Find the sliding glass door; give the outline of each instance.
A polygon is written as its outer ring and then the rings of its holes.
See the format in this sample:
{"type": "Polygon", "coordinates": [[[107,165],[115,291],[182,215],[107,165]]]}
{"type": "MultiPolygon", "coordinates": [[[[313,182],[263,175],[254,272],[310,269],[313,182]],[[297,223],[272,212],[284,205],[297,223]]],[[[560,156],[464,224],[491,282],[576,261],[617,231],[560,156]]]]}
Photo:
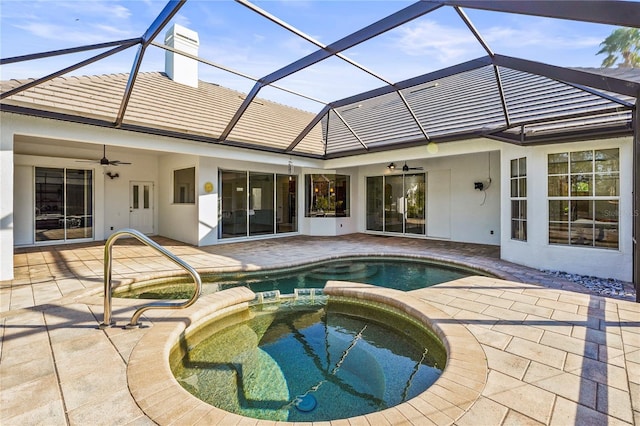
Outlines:
{"type": "Polygon", "coordinates": [[[425,221],[426,213],[426,200],[425,193],[426,175],[422,173],[410,174],[368,177],[366,183],[366,193],[367,197],[366,204],[366,229],[370,231],[379,231],[392,233],[424,235],[426,231],[425,221]]]}
{"type": "Polygon", "coordinates": [[[220,203],[221,210],[220,233],[220,238],[233,238],[251,236],[267,235],[297,231],[296,198],[297,189],[295,176],[243,171],[220,171],[221,198],[220,203]]]}
{"type": "Polygon", "coordinates": [[[93,237],[92,213],[93,205],[93,191],[92,170],[48,168],[35,167],[35,242],[54,241],[63,241],[75,239],[87,239],[93,237]]]}

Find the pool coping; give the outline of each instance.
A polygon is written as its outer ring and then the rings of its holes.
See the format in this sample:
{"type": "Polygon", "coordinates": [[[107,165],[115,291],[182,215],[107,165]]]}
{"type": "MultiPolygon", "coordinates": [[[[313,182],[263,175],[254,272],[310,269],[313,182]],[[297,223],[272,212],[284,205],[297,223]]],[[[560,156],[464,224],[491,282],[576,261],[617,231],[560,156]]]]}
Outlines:
{"type": "MultiPolygon", "coordinates": [[[[352,418],[366,421],[370,424],[392,423],[400,416],[414,419],[422,424],[451,424],[466,413],[479,397],[486,384],[489,369],[486,356],[480,344],[466,327],[429,303],[404,292],[365,284],[340,281],[328,281],[324,290],[324,294],[387,305],[412,317],[432,330],[442,341],[447,351],[447,364],[441,376],[424,392],[405,402],[384,410],[352,418]]],[[[258,425],[275,425],[275,421],[251,419],[222,410],[196,398],[184,389],[173,376],[169,364],[171,350],[182,336],[217,317],[225,316],[232,312],[247,308],[250,301],[254,299],[254,292],[244,287],[237,287],[204,296],[190,308],[174,313],[161,322],[154,323],[133,349],[127,368],[127,380],[131,394],[138,405],[150,419],[159,424],[235,424],[242,421],[250,420],[258,425]]],[[[276,422],[280,424],[295,424],[292,422],[276,422]]]]}

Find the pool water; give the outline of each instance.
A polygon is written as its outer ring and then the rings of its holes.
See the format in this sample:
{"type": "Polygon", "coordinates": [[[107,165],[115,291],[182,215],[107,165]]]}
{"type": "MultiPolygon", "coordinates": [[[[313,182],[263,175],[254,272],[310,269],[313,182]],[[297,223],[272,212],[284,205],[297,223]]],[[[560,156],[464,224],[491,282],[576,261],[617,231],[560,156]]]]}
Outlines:
{"type": "Polygon", "coordinates": [[[360,305],[331,301],[326,305],[310,305],[272,304],[253,307],[246,314],[239,314],[229,325],[222,328],[214,325],[209,335],[206,329],[197,334],[206,335],[187,350],[183,358],[172,357],[172,372],[184,388],[202,400],[224,410],[253,418],[284,421],[323,421],[363,415],[399,404],[421,393],[439,377],[446,362],[445,348],[434,335],[422,327],[400,316],[360,305]]]}
{"type": "MultiPolygon", "coordinates": [[[[375,285],[404,291],[408,291],[422,288],[472,275],[483,275],[476,271],[415,259],[384,257],[366,257],[324,262],[291,269],[237,273],[226,273],[203,277],[203,294],[208,294],[226,288],[237,286],[246,286],[255,292],[279,290],[281,294],[292,294],[296,288],[323,288],[328,280],[350,281],[375,285]]],[[[118,294],[119,297],[152,298],[189,298],[193,291],[193,284],[165,284],[130,290],[126,295],[118,294]]]]}

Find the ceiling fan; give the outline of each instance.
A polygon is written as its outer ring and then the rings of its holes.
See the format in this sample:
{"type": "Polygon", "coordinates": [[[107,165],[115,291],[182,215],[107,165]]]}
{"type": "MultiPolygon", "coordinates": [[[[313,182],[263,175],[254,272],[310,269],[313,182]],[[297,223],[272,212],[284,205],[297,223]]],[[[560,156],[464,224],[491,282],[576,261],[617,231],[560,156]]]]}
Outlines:
{"type": "Polygon", "coordinates": [[[410,170],[423,170],[423,167],[409,167],[406,162],[405,163],[402,168],[403,172],[406,172],[410,170]]]}
{"type": "Polygon", "coordinates": [[[110,166],[126,165],[133,164],[129,162],[125,162],[118,160],[111,160],[107,159],[106,154],[106,145],[103,145],[103,157],[99,160],[76,160],[79,162],[87,162],[98,163],[103,166],[107,166],[112,165],[110,166]]]}

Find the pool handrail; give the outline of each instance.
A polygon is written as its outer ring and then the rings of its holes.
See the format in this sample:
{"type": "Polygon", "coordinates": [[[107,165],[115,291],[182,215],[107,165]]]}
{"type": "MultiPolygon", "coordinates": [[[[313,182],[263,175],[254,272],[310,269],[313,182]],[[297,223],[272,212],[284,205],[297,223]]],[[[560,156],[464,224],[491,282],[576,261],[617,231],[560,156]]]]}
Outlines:
{"type": "Polygon", "coordinates": [[[166,249],[155,242],[139,231],[127,228],[117,231],[109,237],[105,243],[104,250],[104,319],[99,328],[103,329],[115,325],[115,323],[112,319],[112,248],[115,242],[120,238],[124,236],[128,236],[136,238],[140,242],[162,254],[174,263],[187,271],[193,279],[196,288],[191,298],[184,302],[179,303],[169,302],[153,302],[139,307],[134,313],[128,325],[124,328],[136,328],[140,326],[139,319],[143,312],[150,309],[183,309],[188,307],[195,303],[201,294],[202,290],[202,281],[200,275],[195,269],[166,249]]]}

